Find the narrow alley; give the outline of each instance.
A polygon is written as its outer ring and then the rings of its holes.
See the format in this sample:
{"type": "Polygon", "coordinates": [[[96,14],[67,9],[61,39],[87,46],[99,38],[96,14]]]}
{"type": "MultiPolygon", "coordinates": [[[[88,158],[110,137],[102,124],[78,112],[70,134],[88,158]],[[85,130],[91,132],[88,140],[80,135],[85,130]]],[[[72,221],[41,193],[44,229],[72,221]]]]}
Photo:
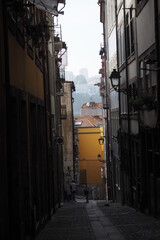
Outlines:
{"type": "Polygon", "coordinates": [[[0,0],[0,7],[0,240],[142,240],[160,240],[160,0],[0,0]]]}
{"type": "Polygon", "coordinates": [[[160,240],[160,221],[152,217],[143,214],[130,207],[122,205],[118,203],[110,203],[108,207],[105,204],[105,200],[91,200],[87,204],[84,199],[80,197],[76,197],[76,202],[66,202],[59,208],[57,212],[48,223],[42,231],[36,238],[36,240],[160,240]]]}

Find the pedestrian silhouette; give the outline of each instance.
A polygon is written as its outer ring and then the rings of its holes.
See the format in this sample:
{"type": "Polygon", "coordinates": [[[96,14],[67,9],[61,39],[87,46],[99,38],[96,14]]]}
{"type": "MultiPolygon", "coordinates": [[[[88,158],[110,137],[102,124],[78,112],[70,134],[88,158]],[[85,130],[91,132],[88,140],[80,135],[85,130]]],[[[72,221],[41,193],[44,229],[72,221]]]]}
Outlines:
{"type": "Polygon", "coordinates": [[[73,179],[70,185],[71,198],[73,202],[74,201],[75,201],[76,185],[74,180],[73,179]]]}
{"type": "Polygon", "coordinates": [[[88,203],[89,202],[88,197],[89,193],[89,189],[86,183],[85,185],[84,192],[86,199],[86,203],[88,203]]]}

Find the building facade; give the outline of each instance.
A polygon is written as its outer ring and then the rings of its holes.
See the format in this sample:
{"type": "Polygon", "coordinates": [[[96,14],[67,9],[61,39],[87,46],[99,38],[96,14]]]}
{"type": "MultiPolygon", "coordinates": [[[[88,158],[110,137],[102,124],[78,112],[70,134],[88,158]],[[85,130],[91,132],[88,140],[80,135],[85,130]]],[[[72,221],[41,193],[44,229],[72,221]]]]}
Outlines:
{"type": "Polygon", "coordinates": [[[64,84],[64,94],[61,98],[61,109],[62,129],[62,134],[64,139],[63,148],[63,156],[64,154],[63,161],[63,165],[64,181],[64,185],[68,190],[70,185],[72,181],[72,179],[76,180],[75,177],[75,168],[74,149],[74,126],[73,121],[74,123],[73,116],[73,101],[72,94],[75,89],[74,83],[71,81],[65,81],[64,84]]]}
{"type": "Polygon", "coordinates": [[[106,65],[106,80],[109,91],[110,103],[110,112],[111,146],[112,152],[113,194],[115,201],[119,201],[124,204],[128,204],[142,211],[155,216],[159,216],[159,193],[160,189],[159,182],[159,151],[158,149],[160,136],[159,133],[159,65],[159,1],[152,1],[148,0],[134,1],[119,0],[117,1],[99,1],[101,9],[103,8],[105,19],[103,22],[105,33],[104,43],[106,56],[105,61],[106,65]],[[111,85],[110,76],[115,68],[119,75],[119,85],[116,87],[111,85]]]}
{"type": "Polygon", "coordinates": [[[90,116],[78,116],[80,117],[75,117],[75,127],[78,131],[78,137],[79,159],[79,168],[78,166],[79,174],[79,183],[80,189],[82,186],[82,192],[81,192],[83,195],[83,189],[85,183],[89,186],[90,197],[93,199],[104,199],[105,197],[105,173],[104,150],[103,146],[99,145],[99,138],[104,135],[103,134],[102,123],[102,119],[90,116]],[[101,159],[99,159],[98,161],[98,156],[99,154],[101,159]]]}
{"type": "Polygon", "coordinates": [[[54,12],[50,12],[50,9],[37,5],[37,1],[32,2],[20,1],[1,1],[0,6],[0,46],[1,52],[0,61],[1,65],[0,70],[1,79],[0,84],[1,97],[0,109],[1,113],[0,118],[0,138],[1,146],[0,155],[2,160],[2,164],[0,170],[2,178],[0,182],[1,194],[0,209],[1,213],[0,220],[0,238],[9,240],[14,238],[19,239],[33,239],[36,235],[44,226],[59,206],[63,197],[63,150],[60,140],[62,136],[61,113],[61,90],[63,86],[62,82],[64,79],[60,73],[59,57],[66,48],[65,44],[60,38],[61,45],[60,49],[56,50],[56,41],[53,29],[55,29],[54,19],[53,15],[58,17],[58,10],[60,5],[64,7],[66,1],[53,1],[54,8],[54,12]]]}

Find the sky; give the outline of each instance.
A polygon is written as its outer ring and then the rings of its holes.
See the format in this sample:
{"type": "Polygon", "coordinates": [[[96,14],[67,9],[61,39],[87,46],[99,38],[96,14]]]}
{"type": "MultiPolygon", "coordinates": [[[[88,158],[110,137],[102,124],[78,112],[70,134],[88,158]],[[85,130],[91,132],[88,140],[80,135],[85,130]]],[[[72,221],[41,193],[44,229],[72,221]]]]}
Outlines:
{"type": "Polygon", "coordinates": [[[66,66],[66,71],[70,71],[74,73],[74,75],[78,75],[80,69],[84,68],[88,69],[88,76],[91,77],[99,74],[99,70],[101,67],[101,59],[99,53],[100,45],[103,41],[103,27],[101,22],[100,24],[100,8],[97,4],[98,0],[66,0],[66,4],[64,9],[64,15],[59,15],[58,21],[62,28],[62,40],[66,42],[68,49],[68,66],[66,66]]]}

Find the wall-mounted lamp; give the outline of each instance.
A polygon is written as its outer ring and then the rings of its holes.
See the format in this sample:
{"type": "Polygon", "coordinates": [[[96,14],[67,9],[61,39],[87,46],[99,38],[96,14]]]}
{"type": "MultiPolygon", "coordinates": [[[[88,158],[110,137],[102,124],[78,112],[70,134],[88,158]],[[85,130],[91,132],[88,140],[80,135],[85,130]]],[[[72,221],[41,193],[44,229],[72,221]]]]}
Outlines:
{"type": "Polygon", "coordinates": [[[102,160],[101,159],[101,155],[99,153],[98,155],[97,158],[98,156],[98,161],[102,160]]]}
{"type": "Polygon", "coordinates": [[[99,145],[103,145],[104,143],[104,139],[105,138],[101,137],[98,139],[99,145]]]}
{"type": "Polygon", "coordinates": [[[100,52],[99,50],[99,55],[103,56],[101,55],[105,54],[105,50],[104,47],[101,47],[100,52]]]}
{"type": "Polygon", "coordinates": [[[113,69],[113,71],[111,73],[110,77],[109,77],[111,81],[111,84],[115,91],[120,92],[124,92],[122,93],[127,94],[127,89],[120,89],[120,79],[121,77],[119,71],[118,71],[115,69],[113,69]]]}
{"type": "Polygon", "coordinates": [[[101,159],[101,154],[97,154],[99,155],[97,157],[99,162],[101,162],[105,163],[106,161],[101,159]]]}

